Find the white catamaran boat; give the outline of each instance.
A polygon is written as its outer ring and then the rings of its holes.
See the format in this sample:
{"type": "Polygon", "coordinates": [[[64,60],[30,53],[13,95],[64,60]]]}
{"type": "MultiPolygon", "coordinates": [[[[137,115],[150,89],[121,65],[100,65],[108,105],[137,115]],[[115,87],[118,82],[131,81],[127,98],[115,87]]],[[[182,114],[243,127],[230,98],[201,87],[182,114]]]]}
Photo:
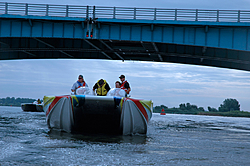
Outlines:
{"type": "Polygon", "coordinates": [[[151,100],[144,100],[124,97],[120,96],[126,94],[120,89],[111,89],[107,96],[96,96],[90,93],[89,89],[84,87],[77,90],[77,95],[51,96],[44,96],[44,106],[43,108],[46,114],[46,118],[47,122],[49,128],[53,129],[57,129],[68,132],[94,133],[117,134],[127,135],[136,134],[147,134],[147,126],[152,116],[153,104],[151,100]]]}

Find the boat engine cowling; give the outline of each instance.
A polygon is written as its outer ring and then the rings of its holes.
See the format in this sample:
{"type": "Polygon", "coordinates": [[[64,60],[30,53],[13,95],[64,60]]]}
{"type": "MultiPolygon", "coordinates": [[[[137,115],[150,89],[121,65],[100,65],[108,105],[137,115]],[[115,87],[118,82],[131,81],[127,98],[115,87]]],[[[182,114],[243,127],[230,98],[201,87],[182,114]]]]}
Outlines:
{"type": "Polygon", "coordinates": [[[90,89],[89,87],[81,87],[76,90],[76,95],[93,95],[93,93],[90,89]]]}
{"type": "Polygon", "coordinates": [[[116,96],[125,97],[126,93],[123,89],[119,88],[112,88],[112,90],[111,88],[107,94],[107,96],[116,96]]]}

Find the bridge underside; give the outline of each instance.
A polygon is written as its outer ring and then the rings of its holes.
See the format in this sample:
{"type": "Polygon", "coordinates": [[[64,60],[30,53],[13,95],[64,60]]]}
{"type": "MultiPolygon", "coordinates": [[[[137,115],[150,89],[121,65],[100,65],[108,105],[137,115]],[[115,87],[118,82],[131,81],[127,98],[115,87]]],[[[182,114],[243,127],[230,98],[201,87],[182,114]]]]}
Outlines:
{"type": "Polygon", "coordinates": [[[180,45],[168,43],[143,42],[111,40],[87,39],[77,39],[55,38],[18,38],[0,37],[0,60],[27,59],[64,59],[62,58],[71,59],[98,59],[121,60],[135,60],[144,61],[167,62],[211,66],[235,69],[250,71],[250,52],[246,51],[233,50],[186,45],[180,45]]]}

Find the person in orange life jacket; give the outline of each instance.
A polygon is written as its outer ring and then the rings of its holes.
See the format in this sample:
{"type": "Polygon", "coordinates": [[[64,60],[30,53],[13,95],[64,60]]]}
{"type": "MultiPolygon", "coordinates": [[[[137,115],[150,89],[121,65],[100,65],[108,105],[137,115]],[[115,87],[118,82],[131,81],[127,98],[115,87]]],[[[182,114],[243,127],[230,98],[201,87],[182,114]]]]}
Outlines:
{"type": "Polygon", "coordinates": [[[125,77],[126,76],[122,75],[119,77],[121,81],[121,85],[120,88],[125,90],[126,93],[129,94],[131,90],[129,83],[128,84],[127,80],[125,80],[125,77]]]}
{"type": "Polygon", "coordinates": [[[101,79],[97,81],[97,83],[93,86],[93,90],[94,92],[96,88],[97,89],[96,92],[98,96],[106,96],[109,90],[110,90],[110,86],[109,85],[106,81],[106,80],[101,79]]]}
{"type": "Polygon", "coordinates": [[[79,74],[78,79],[73,85],[71,89],[71,91],[75,93],[77,91],[75,90],[81,87],[88,87],[87,83],[85,82],[82,75],[80,75],[79,74]]]}

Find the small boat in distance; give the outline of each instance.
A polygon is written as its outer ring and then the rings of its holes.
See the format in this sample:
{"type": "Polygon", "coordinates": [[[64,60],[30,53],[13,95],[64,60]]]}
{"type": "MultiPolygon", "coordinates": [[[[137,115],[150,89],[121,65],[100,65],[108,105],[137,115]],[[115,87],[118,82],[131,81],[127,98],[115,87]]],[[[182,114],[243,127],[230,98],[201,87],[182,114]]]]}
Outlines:
{"type": "Polygon", "coordinates": [[[21,103],[21,107],[23,111],[30,112],[43,112],[43,105],[40,100],[39,98],[38,100],[33,102],[34,103],[21,103]]]}
{"type": "MultiPolygon", "coordinates": [[[[68,132],[85,133],[92,133],[115,134],[123,135],[142,134],[147,134],[147,126],[152,116],[153,108],[153,103],[151,100],[147,100],[123,97],[119,96],[111,96],[114,94],[122,94],[121,92],[117,92],[118,88],[113,90],[109,90],[113,93],[106,96],[96,96],[92,94],[78,94],[74,95],[54,96],[44,96],[44,111],[46,114],[46,118],[47,124],[50,129],[55,129],[68,132]]],[[[80,89],[84,92],[89,92],[89,90],[85,88],[86,89],[80,89]]]]}
{"type": "Polygon", "coordinates": [[[28,112],[44,112],[43,109],[43,105],[41,104],[25,103],[22,103],[21,106],[22,110],[28,112]]]}

